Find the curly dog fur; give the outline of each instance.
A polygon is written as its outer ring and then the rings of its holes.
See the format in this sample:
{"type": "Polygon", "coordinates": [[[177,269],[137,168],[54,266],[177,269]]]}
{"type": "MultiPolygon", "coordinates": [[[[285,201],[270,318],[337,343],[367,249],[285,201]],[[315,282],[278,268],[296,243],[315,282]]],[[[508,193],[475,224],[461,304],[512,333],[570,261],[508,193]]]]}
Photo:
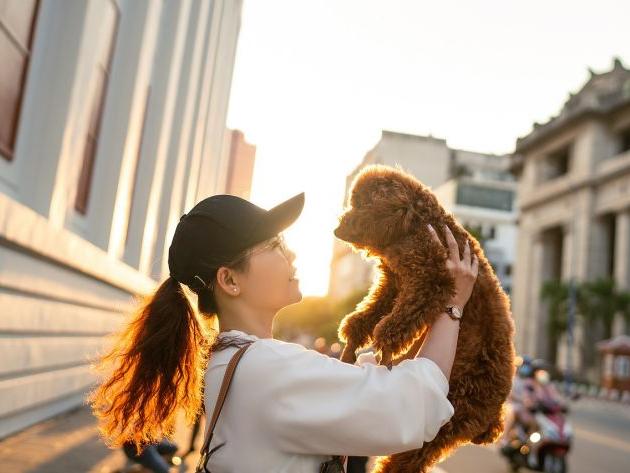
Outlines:
{"type": "Polygon", "coordinates": [[[352,364],[356,360],[355,351],[370,344],[381,353],[381,363],[389,366],[404,358],[415,355],[427,331],[455,293],[454,281],[446,266],[448,252],[443,225],[448,225],[458,243],[461,259],[466,239],[479,261],[478,276],[461,322],[456,354],[449,383],[449,399],[455,410],[453,417],[441,429],[433,440],[423,444],[422,448],[379,458],[375,472],[425,472],[459,446],[469,442],[480,444],[493,443],[502,433],[504,403],[510,391],[514,369],[514,328],[509,301],[476,239],[461,226],[450,213],[445,211],[429,188],[402,170],[382,165],[373,165],[363,169],[353,181],[347,206],[333,234],[349,243],[356,251],[363,250],[378,261],[379,275],[366,296],[342,321],[339,327],[339,338],[346,343],[341,359],[352,364]],[[431,236],[427,228],[428,222],[434,227],[444,244],[440,247],[431,236]]]}

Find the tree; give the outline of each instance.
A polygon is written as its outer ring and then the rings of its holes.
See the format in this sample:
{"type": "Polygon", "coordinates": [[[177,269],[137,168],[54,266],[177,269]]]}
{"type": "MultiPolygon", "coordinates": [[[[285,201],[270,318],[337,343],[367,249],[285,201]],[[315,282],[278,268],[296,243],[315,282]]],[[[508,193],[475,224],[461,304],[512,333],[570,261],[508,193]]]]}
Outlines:
{"type": "Polygon", "coordinates": [[[540,297],[548,302],[548,314],[546,328],[548,344],[547,352],[549,357],[549,362],[555,365],[557,358],[557,348],[561,335],[567,331],[568,321],[567,313],[568,309],[568,303],[569,287],[567,283],[556,279],[552,279],[544,282],[541,288],[540,297]]]}
{"type": "Polygon", "coordinates": [[[620,312],[626,320],[630,320],[630,293],[616,288],[615,279],[607,277],[585,282],[580,287],[578,294],[578,305],[580,313],[589,323],[594,324],[600,323],[603,328],[605,340],[611,338],[613,325],[616,314],[620,312]]]}
{"type": "Polygon", "coordinates": [[[305,297],[298,303],[285,307],[279,312],[274,325],[274,336],[283,339],[290,339],[299,334],[305,333],[315,337],[324,337],[328,343],[338,341],[337,332],[340,321],[347,314],[353,311],[356,306],[367,294],[367,289],[354,291],[346,297],[340,300],[334,300],[329,297],[305,297]]]}

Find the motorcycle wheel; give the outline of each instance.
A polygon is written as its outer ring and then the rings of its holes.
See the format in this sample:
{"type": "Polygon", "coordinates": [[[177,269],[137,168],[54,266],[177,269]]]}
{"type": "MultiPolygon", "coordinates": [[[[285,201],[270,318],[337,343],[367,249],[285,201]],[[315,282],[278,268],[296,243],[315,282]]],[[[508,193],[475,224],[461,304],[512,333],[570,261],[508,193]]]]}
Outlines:
{"type": "Polygon", "coordinates": [[[546,455],[544,459],[544,473],[567,473],[567,469],[566,460],[564,456],[546,455]]]}

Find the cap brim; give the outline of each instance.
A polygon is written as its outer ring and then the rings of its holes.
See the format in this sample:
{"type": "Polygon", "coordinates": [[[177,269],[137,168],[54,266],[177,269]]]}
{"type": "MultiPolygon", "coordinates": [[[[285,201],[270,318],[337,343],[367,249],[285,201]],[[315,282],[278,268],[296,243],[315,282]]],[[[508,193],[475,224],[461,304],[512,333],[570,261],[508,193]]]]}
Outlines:
{"type": "Polygon", "coordinates": [[[276,235],[294,223],[301,213],[305,202],[305,194],[303,192],[298,194],[270,209],[266,212],[252,233],[253,242],[261,241],[276,235]]]}

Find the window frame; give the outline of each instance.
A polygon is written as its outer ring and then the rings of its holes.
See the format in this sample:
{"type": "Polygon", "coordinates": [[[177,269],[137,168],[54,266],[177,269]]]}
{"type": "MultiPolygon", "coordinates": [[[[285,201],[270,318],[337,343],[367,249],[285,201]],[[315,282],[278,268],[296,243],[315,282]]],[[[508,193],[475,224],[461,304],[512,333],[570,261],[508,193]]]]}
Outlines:
{"type": "MultiPolygon", "coordinates": [[[[95,74],[100,74],[102,70],[104,76],[101,87],[101,93],[100,98],[92,97],[90,98],[98,100],[95,130],[92,137],[90,126],[93,116],[88,114],[89,124],[85,134],[82,151],[81,161],[81,168],[79,172],[79,178],[73,204],[74,214],[83,217],[87,215],[89,208],[90,193],[94,176],[94,171],[96,160],[98,156],[98,146],[99,140],[102,130],[103,120],[110,81],[113,61],[115,53],[120,25],[120,20],[121,14],[119,6],[115,1],[111,1],[114,11],[114,24],[105,68],[101,62],[97,62],[95,74]],[[92,143],[90,154],[86,154],[89,144],[92,143]]],[[[88,110],[91,114],[92,109],[88,110]]]]}
{"type": "Polygon", "coordinates": [[[12,43],[23,53],[25,58],[17,101],[17,106],[15,111],[14,124],[11,133],[10,142],[7,144],[0,139],[0,161],[11,163],[15,161],[15,151],[21,126],[22,110],[28,83],[28,77],[32,60],[33,54],[35,34],[38,22],[41,4],[40,0],[34,0],[33,10],[28,37],[28,43],[26,47],[20,43],[19,39],[15,37],[14,33],[5,25],[0,16],[0,34],[5,34],[12,43]]]}

